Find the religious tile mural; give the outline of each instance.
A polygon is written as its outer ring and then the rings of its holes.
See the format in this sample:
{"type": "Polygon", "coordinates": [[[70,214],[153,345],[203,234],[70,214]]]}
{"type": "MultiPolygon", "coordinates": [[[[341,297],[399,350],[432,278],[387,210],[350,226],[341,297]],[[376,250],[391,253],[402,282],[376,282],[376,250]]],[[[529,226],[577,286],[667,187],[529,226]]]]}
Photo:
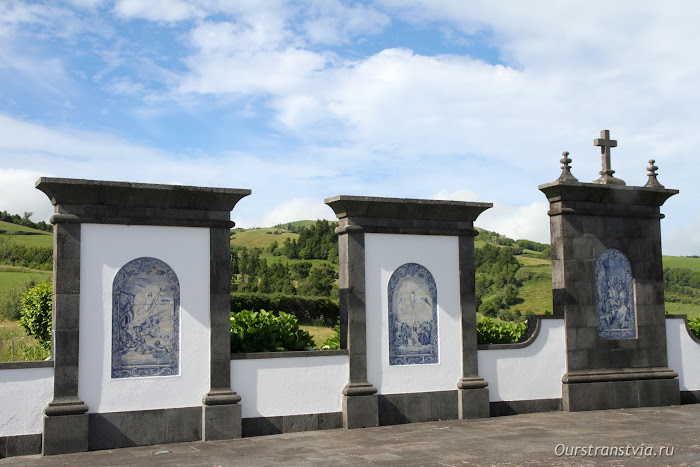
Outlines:
{"type": "Polygon", "coordinates": [[[431,273],[424,266],[414,263],[407,263],[396,269],[389,280],[388,289],[389,354],[389,365],[432,364],[439,363],[438,344],[437,297],[436,283],[431,273]]]}
{"type": "Polygon", "coordinates": [[[599,339],[633,339],[637,337],[633,281],[630,262],[620,250],[614,249],[607,249],[600,256],[596,262],[595,269],[596,293],[596,306],[598,326],[597,330],[599,339]]]}
{"type": "Polygon", "coordinates": [[[112,378],[122,378],[146,376],[167,376],[179,374],[179,349],[180,285],[176,275],[169,265],[159,259],[148,257],[142,257],[130,261],[119,270],[113,282],[112,293],[112,378]]]}

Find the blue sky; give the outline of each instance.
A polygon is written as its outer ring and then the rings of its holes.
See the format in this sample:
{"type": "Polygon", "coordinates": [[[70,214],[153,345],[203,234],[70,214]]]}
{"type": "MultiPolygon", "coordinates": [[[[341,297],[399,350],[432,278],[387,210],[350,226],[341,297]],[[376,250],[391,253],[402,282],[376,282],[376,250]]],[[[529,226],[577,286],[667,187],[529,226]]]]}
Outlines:
{"type": "Polygon", "coordinates": [[[562,150],[571,152],[573,173],[582,181],[594,181],[600,168],[600,152],[591,141],[606,128],[619,143],[612,153],[613,169],[629,185],[644,185],[648,158],[656,159],[661,184],[682,191],[663,206],[664,254],[700,255],[700,213],[696,154],[700,153],[700,28],[700,6],[686,2],[553,2],[430,0],[326,1],[238,0],[83,0],[40,2],[4,0],[0,8],[0,209],[34,212],[33,220],[49,219],[51,204],[33,185],[38,176],[48,176],[253,189],[231,215],[241,227],[266,226],[305,218],[334,217],[322,199],[339,194],[486,201],[496,205],[480,217],[476,225],[517,238],[549,242],[547,202],[537,186],[558,178],[562,150]]]}

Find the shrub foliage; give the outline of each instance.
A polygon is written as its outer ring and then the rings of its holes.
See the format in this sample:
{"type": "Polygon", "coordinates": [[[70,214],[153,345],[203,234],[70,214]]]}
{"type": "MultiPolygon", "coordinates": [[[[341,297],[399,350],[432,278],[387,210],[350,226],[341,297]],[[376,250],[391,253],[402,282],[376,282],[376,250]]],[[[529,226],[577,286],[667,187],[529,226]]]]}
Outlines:
{"type": "Polygon", "coordinates": [[[308,332],[300,329],[296,317],[290,314],[281,312],[277,315],[261,309],[257,312],[246,310],[231,314],[231,352],[265,352],[313,350],[315,343],[308,332]]]}
{"type": "Polygon", "coordinates": [[[339,306],[338,302],[326,297],[307,297],[295,295],[248,293],[231,293],[231,312],[236,313],[246,310],[269,310],[275,312],[285,312],[293,315],[301,322],[310,324],[320,319],[330,325],[336,322],[339,317],[339,306]]]}
{"type": "Polygon", "coordinates": [[[477,320],[477,332],[478,344],[505,344],[518,342],[524,334],[527,328],[527,320],[519,323],[507,322],[498,322],[486,317],[479,316],[477,320]]]}
{"type": "Polygon", "coordinates": [[[36,337],[43,349],[49,349],[51,344],[52,304],[52,285],[48,282],[42,282],[25,292],[22,298],[22,305],[20,323],[30,336],[36,337]]]}
{"type": "Polygon", "coordinates": [[[688,324],[691,331],[696,337],[700,338],[700,317],[697,318],[688,320],[688,324]]]}

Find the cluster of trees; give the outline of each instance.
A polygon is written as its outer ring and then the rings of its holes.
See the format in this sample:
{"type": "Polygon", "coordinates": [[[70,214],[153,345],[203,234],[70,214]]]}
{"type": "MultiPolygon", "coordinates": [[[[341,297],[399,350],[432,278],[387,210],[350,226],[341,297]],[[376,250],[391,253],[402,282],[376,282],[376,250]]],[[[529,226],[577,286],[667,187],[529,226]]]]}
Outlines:
{"type": "Polygon", "coordinates": [[[665,300],[669,302],[676,302],[700,305],[700,272],[694,272],[689,269],[673,268],[665,268],[664,271],[665,300]]]}
{"type": "Polygon", "coordinates": [[[506,236],[497,233],[482,229],[479,229],[479,233],[475,240],[481,240],[488,244],[504,246],[511,248],[513,254],[518,255],[523,254],[526,249],[540,253],[536,256],[543,259],[551,259],[550,247],[549,245],[524,239],[514,240],[506,236]]]}
{"type": "Polygon", "coordinates": [[[515,256],[513,248],[505,246],[497,247],[487,243],[484,247],[475,250],[475,286],[478,310],[486,316],[491,317],[497,317],[508,320],[516,320],[520,318],[520,314],[510,309],[512,305],[522,302],[519,296],[519,288],[522,284],[519,274],[520,265],[515,256]]]}
{"type": "Polygon", "coordinates": [[[288,264],[280,262],[268,264],[266,258],[261,256],[264,251],[259,248],[232,247],[231,254],[232,290],[240,292],[279,293],[290,295],[315,296],[338,298],[338,290],[335,283],[338,276],[334,268],[327,263],[322,263],[315,266],[309,261],[292,262],[288,264]]]}
{"type": "Polygon", "coordinates": [[[284,255],[291,259],[301,259],[305,260],[316,259],[327,260],[335,264],[338,264],[338,237],[335,231],[335,223],[330,223],[325,220],[318,220],[315,224],[305,228],[301,228],[298,239],[294,240],[287,238],[281,246],[276,241],[271,244],[269,252],[273,255],[284,255]]]}
{"type": "Polygon", "coordinates": [[[10,214],[6,211],[0,211],[0,221],[2,221],[19,225],[47,232],[52,232],[52,225],[47,224],[43,221],[36,223],[32,222],[30,218],[33,214],[33,212],[24,212],[23,216],[16,214],[10,214]]]}
{"type": "Polygon", "coordinates": [[[13,242],[11,238],[7,237],[0,237],[0,264],[4,264],[9,265],[25,267],[42,270],[52,270],[53,266],[53,248],[29,247],[23,245],[19,245],[13,242]]]}

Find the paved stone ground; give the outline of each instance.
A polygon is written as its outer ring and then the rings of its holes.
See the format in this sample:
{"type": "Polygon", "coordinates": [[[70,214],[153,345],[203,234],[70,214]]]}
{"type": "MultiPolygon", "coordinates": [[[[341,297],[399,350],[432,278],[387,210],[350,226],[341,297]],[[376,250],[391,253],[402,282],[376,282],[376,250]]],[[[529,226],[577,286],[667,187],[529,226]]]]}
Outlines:
{"type": "Polygon", "coordinates": [[[336,465],[359,464],[412,466],[429,465],[461,466],[466,465],[560,465],[564,464],[593,465],[677,465],[700,466],[700,404],[659,408],[623,409],[579,413],[556,412],[520,415],[479,420],[434,422],[352,430],[336,430],[296,433],[214,442],[195,442],[121,449],[47,457],[27,456],[0,460],[0,465],[60,465],[83,466],[161,465],[165,466],[286,465],[336,465]],[[577,457],[557,456],[554,449],[621,447],[626,450],[629,444],[629,456],[606,456],[599,450],[598,456],[581,456],[581,450],[577,457]],[[634,455],[632,450],[640,447],[657,455],[634,455]],[[671,448],[674,456],[658,455],[660,446],[671,448]]]}

